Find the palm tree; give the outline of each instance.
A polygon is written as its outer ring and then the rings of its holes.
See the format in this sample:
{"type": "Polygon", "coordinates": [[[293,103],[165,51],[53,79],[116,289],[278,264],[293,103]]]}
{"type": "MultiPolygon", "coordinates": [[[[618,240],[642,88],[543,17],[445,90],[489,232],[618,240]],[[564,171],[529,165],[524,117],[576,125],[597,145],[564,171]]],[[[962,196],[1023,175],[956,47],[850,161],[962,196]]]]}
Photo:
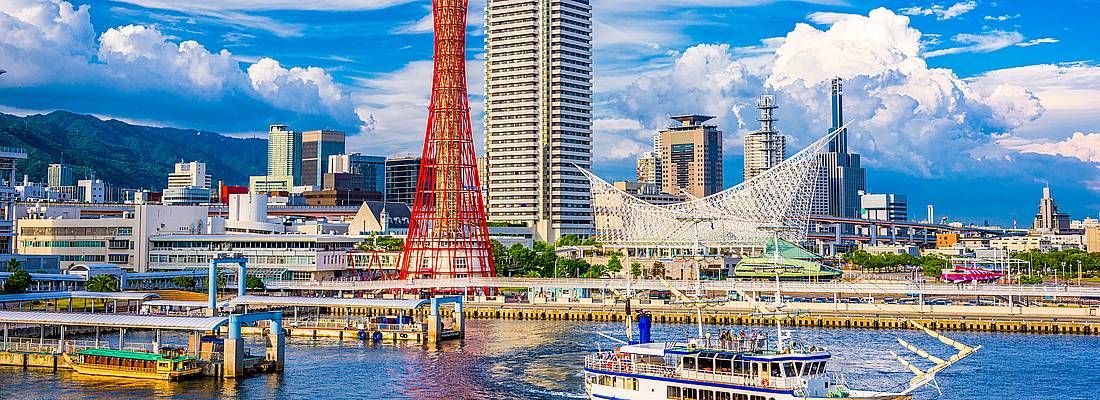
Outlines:
{"type": "Polygon", "coordinates": [[[115,292],[119,291],[118,286],[118,281],[114,276],[108,275],[97,275],[88,280],[86,284],[86,290],[93,292],[115,292]]]}

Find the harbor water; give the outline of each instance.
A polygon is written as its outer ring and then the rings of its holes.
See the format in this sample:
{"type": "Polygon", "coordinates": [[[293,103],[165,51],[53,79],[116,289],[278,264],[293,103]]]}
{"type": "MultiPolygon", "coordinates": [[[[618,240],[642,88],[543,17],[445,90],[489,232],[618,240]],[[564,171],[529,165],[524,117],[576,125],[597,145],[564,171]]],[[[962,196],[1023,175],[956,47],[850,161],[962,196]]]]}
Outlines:
{"type": "MultiPolygon", "coordinates": [[[[584,399],[581,365],[586,353],[615,346],[615,342],[595,334],[600,332],[623,337],[623,324],[563,321],[468,320],[467,339],[434,347],[371,345],[352,340],[288,338],[286,369],[282,374],[264,374],[237,381],[203,379],[175,383],[84,377],[71,372],[0,367],[0,399],[130,399],[149,398],[222,399],[584,399]]],[[[1100,399],[1100,336],[949,333],[953,339],[984,346],[978,353],[940,376],[942,397],[931,387],[918,392],[916,399],[1100,399]]],[[[844,371],[851,386],[878,389],[900,389],[911,376],[888,352],[906,353],[894,340],[897,336],[939,355],[948,355],[953,350],[916,331],[826,329],[808,328],[794,330],[795,341],[827,347],[835,354],[829,369],[844,371]]],[[[696,329],[693,325],[657,324],[652,334],[657,341],[681,339],[696,329]]],[[[142,334],[132,334],[127,342],[143,341],[142,334]]],[[[261,345],[255,337],[254,352],[259,352],[261,345]]],[[[737,332],[742,327],[727,327],[737,332]]]]}

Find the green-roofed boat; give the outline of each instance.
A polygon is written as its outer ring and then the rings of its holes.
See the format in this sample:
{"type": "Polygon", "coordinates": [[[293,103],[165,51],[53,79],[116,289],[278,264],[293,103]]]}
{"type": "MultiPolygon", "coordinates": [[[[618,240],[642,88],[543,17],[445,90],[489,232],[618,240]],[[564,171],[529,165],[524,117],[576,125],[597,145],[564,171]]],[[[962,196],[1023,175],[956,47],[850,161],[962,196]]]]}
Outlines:
{"type": "Polygon", "coordinates": [[[76,372],[87,375],[106,376],[128,378],[166,380],[173,381],[199,375],[203,372],[195,357],[183,356],[174,356],[152,353],[105,349],[84,349],[72,354],[63,354],[65,361],[69,363],[76,372]]]}
{"type": "Polygon", "coordinates": [[[778,277],[782,280],[823,281],[839,278],[843,273],[839,270],[823,264],[823,258],[782,239],[768,242],[761,256],[744,258],[734,267],[734,277],[741,279],[751,279],[774,280],[776,275],[774,269],[778,266],[782,266],[783,270],[778,277]]]}

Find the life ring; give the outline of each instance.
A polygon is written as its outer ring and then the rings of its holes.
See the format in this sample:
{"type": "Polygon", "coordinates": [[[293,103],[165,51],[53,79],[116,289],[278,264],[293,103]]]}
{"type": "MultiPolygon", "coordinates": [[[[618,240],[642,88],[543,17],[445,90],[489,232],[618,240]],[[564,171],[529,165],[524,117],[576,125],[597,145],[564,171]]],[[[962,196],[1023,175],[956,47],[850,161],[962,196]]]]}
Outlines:
{"type": "Polygon", "coordinates": [[[360,340],[365,340],[367,337],[365,330],[360,329],[357,334],[357,338],[360,340]]]}
{"type": "Polygon", "coordinates": [[[399,338],[405,339],[409,336],[405,333],[401,333],[399,336],[401,337],[399,338]]]}
{"type": "Polygon", "coordinates": [[[371,338],[373,342],[378,343],[376,342],[381,342],[383,338],[383,334],[379,331],[374,331],[371,338]]]}

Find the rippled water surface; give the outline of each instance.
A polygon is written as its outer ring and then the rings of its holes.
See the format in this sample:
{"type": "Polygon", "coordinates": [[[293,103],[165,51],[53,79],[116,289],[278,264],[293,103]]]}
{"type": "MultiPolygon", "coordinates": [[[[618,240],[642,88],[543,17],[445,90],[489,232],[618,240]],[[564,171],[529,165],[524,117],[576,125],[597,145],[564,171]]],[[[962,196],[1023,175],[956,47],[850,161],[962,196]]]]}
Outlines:
{"type": "MultiPolygon", "coordinates": [[[[207,379],[169,383],[82,377],[70,372],[0,367],[0,399],[171,398],[200,399],[215,398],[268,399],[380,399],[403,398],[434,399],[567,399],[584,397],[580,370],[585,353],[615,345],[594,332],[622,334],[621,324],[580,322],[471,320],[464,342],[446,344],[438,348],[385,346],[365,346],[355,341],[288,338],[286,369],[282,374],[260,375],[236,382],[207,379]]],[[[939,378],[945,395],[937,396],[934,388],[919,392],[917,399],[1100,399],[1100,337],[1003,334],[949,333],[951,337],[967,343],[983,345],[983,349],[939,378]]],[[[917,332],[825,329],[798,329],[795,334],[800,341],[829,347],[835,355],[830,368],[844,370],[851,385],[879,389],[903,385],[910,376],[888,353],[901,350],[893,338],[898,336],[943,356],[951,350],[917,332]]],[[[656,340],[680,339],[695,327],[686,325],[657,325],[653,333],[656,340]]],[[[148,336],[134,334],[127,341],[140,341],[148,336]]]]}

